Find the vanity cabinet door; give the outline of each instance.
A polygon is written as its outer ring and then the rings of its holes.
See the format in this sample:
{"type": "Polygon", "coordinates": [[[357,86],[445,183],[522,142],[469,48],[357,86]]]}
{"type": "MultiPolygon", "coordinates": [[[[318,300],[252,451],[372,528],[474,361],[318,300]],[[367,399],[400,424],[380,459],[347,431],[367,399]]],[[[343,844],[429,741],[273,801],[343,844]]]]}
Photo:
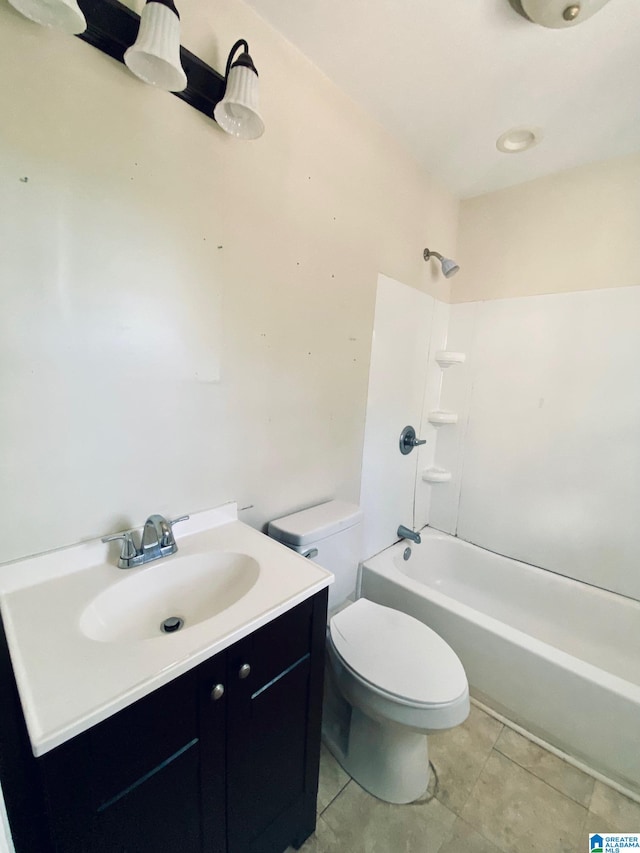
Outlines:
{"type": "Polygon", "coordinates": [[[202,849],[199,796],[200,768],[196,683],[196,672],[189,672],[42,757],[39,764],[43,779],[53,846],[56,853],[154,853],[164,849],[179,850],[183,853],[199,853],[202,849]]]}
{"type": "Polygon", "coordinates": [[[192,747],[171,760],[170,764],[162,768],[104,811],[96,815],[93,828],[94,838],[90,853],[157,853],[161,851],[179,851],[183,853],[201,853],[202,845],[198,796],[200,765],[197,748],[192,747]]]}
{"type": "Polygon", "coordinates": [[[226,763],[227,759],[226,740],[228,696],[227,672],[226,668],[227,652],[223,652],[198,667],[198,689],[200,752],[201,763],[200,770],[200,803],[202,834],[202,853],[226,853],[226,763]]]}
{"type": "Polygon", "coordinates": [[[289,844],[300,845],[315,829],[326,615],[326,590],[295,608],[238,643],[229,650],[228,665],[229,697],[228,710],[227,829],[228,853],[281,853],[289,844]]]}

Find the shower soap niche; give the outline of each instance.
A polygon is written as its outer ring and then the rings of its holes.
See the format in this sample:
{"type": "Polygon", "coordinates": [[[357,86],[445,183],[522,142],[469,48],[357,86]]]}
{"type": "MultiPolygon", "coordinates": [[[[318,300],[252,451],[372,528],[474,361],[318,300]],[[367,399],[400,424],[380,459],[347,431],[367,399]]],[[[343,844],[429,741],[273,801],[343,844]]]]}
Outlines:
{"type": "Polygon", "coordinates": [[[462,352],[440,350],[436,352],[436,361],[443,370],[453,365],[465,363],[466,359],[466,353],[462,352]]]}
{"type": "Polygon", "coordinates": [[[422,476],[423,481],[434,484],[451,482],[452,477],[452,473],[449,471],[435,467],[428,468],[423,471],[422,476]]]}
{"type": "Polygon", "coordinates": [[[436,426],[456,424],[458,421],[458,413],[437,410],[429,412],[428,416],[428,420],[432,425],[436,426]]]}

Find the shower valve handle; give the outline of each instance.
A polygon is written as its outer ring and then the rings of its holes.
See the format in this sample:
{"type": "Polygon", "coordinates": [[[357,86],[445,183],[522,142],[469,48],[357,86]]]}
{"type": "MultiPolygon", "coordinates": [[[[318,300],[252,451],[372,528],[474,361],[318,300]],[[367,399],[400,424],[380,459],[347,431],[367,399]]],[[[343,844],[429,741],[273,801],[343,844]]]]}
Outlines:
{"type": "Polygon", "coordinates": [[[409,425],[402,430],[399,441],[400,452],[404,455],[406,455],[410,453],[414,447],[426,444],[426,440],[417,439],[415,429],[409,425]]]}

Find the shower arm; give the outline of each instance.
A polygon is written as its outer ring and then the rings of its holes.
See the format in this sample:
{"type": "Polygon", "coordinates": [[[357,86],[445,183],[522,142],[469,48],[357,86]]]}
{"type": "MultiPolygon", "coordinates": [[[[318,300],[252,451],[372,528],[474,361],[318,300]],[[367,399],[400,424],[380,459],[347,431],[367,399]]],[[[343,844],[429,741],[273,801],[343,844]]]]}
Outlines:
{"type": "Polygon", "coordinates": [[[441,262],[445,259],[441,254],[435,251],[427,249],[424,249],[423,256],[425,261],[429,260],[431,256],[437,258],[441,262]]]}

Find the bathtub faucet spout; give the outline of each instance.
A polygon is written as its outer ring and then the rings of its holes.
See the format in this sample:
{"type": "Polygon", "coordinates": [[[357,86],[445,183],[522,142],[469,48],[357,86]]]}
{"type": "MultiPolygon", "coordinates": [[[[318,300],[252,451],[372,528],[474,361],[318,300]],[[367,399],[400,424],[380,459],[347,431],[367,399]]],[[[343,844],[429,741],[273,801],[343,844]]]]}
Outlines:
{"type": "Polygon", "coordinates": [[[397,532],[398,537],[404,539],[409,539],[417,544],[421,544],[421,537],[419,533],[415,532],[403,525],[399,525],[397,532]]]}

